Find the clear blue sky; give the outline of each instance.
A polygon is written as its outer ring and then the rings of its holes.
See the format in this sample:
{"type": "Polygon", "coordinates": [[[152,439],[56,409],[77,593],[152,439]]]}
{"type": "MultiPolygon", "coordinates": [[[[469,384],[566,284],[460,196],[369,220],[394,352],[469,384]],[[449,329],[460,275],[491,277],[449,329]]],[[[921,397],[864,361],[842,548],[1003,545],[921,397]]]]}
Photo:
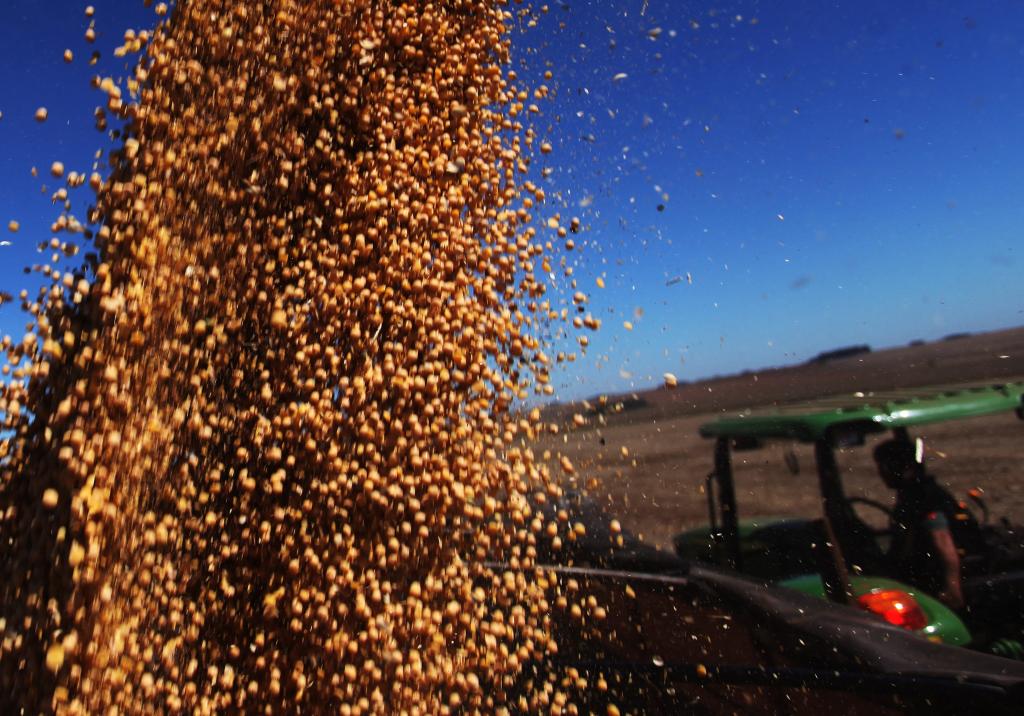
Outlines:
{"type": "MultiPolygon", "coordinates": [[[[606,322],[585,358],[559,377],[561,398],[648,386],[666,370],[688,379],[804,360],[823,350],[859,342],[879,347],[961,331],[978,331],[1024,324],[1024,292],[1021,288],[1024,164],[1024,5],[1016,0],[738,2],[726,5],[659,0],[628,0],[554,0],[537,27],[515,36],[515,56],[527,64],[522,74],[536,78],[550,64],[556,96],[544,104],[538,128],[555,144],[547,192],[561,192],[548,209],[581,216],[588,226],[577,272],[581,287],[593,292],[592,310],[606,322]],[[603,272],[607,289],[596,289],[593,278],[603,272]]],[[[20,267],[37,260],[34,245],[45,238],[55,211],[38,191],[51,161],[61,159],[70,169],[87,170],[103,138],[91,128],[97,94],[89,89],[83,3],[6,0],[0,32],[0,232],[15,245],[0,248],[0,287],[13,292],[28,282],[20,267]],[[31,116],[41,104],[50,108],[50,121],[39,126],[31,116]],[[23,224],[19,235],[5,233],[11,217],[23,224]],[[60,59],[66,46],[77,56],[70,66],[60,59]],[[33,164],[41,169],[40,180],[28,175],[33,164]]],[[[105,74],[124,72],[110,52],[126,27],[143,27],[154,18],[139,0],[94,1],[105,74]]],[[[0,310],[0,330],[17,334],[24,319],[12,305],[0,310]]]]}
{"type": "MultiPolygon", "coordinates": [[[[0,246],[0,288],[16,296],[23,287],[33,293],[40,284],[37,275],[25,275],[22,268],[47,261],[51,252],[37,253],[37,246],[51,238],[50,227],[62,208],[51,203],[51,196],[64,182],[53,179],[48,172],[53,161],[62,161],[68,171],[92,172],[96,150],[112,148],[109,140],[94,128],[94,109],[102,103],[100,92],[89,87],[93,75],[120,77],[126,75],[127,60],[113,57],[113,50],[121,43],[125,29],[152,27],[156,18],[152,8],[146,9],[141,0],[104,0],[40,2],[36,0],[3,0],[0,15],[0,148],[0,239],[11,242],[11,246],[0,246]],[[90,45],[84,38],[90,23],[83,10],[90,4],[95,7],[96,42],[90,45]],[[48,108],[47,122],[40,124],[33,118],[38,107],[48,108]],[[20,221],[20,231],[12,235],[7,229],[10,220],[20,221]],[[73,51],[74,60],[68,65],[62,57],[66,48],[73,51]],[[94,50],[102,54],[96,66],[88,64],[94,50]],[[38,178],[31,177],[31,168],[38,167],[38,178]]],[[[19,312],[17,302],[0,308],[0,332],[21,338],[29,316],[19,312]]],[[[71,192],[74,215],[83,222],[93,192],[84,186],[71,192]]]]}
{"type": "Polygon", "coordinates": [[[1024,324],[1024,292],[1021,288],[1024,164],[1024,4],[1018,2],[739,2],[711,17],[705,4],[652,0],[641,17],[642,2],[593,1],[552,4],[550,13],[524,38],[537,49],[530,62],[533,75],[550,62],[560,93],[547,114],[556,148],[550,185],[564,189],[567,206],[577,212],[581,198],[594,196],[585,216],[594,246],[582,261],[580,286],[593,288],[593,274],[606,270],[607,290],[595,290],[595,302],[612,311],[582,368],[566,378],[564,389],[577,395],[652,384],[667,369],[686,379],[804,360],[823,350],[855,343],[889,346],[917,339],[1024,324]],[[619,328],[627,318],[637,326],[631,334],[619,328]],[[670,195],[664,203],[656,187],[670,195]]]}

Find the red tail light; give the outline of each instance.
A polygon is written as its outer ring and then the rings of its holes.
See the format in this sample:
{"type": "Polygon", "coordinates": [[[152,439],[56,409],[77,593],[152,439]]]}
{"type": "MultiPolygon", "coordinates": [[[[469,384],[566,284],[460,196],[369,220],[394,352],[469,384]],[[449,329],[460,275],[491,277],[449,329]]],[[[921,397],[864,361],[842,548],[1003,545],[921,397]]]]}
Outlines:
{"type": "Polygon", "coordinates": [[[891,624],[913,631],[921,630],[927,626],[928,620],[917,601],[909,594],[901,590],[889,589],[877,589],[858,597],[858,604],[864,609],[880,616],[891,624]]]}

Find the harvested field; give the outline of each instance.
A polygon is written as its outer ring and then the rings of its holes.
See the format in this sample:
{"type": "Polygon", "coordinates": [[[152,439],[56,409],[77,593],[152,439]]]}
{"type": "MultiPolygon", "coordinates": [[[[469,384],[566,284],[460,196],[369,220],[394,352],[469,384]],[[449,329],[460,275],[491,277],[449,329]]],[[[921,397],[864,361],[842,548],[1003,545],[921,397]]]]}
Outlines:
{"type": "MultiPolygon", "coordinates": [[[[562,451],[578,466],[580,473],[598,479],[602,496],[627,525],[641,533],[652,543],[667,549],[675,532],[707,522],[707,506],[703,492],[703,481],[712,468],[712,443],[697,434],[700,425],[730,411],[804,401],[817,397],[875,391],[1009,381],[1024,375],[1020,357],[1024,355],[1024,329],[1016,329],[884,351],[824,363],[771,370],[608,399],[605,411],[593,400],[590,412],[581,404],[552,407],[550,413],[570,426],[572,412],[588,413],[586,426],[570,428],[548,447],[562,451]],[[623,410],[615,412],[614,404],[622,402],[623,410]]],[[[1024,516],[1024,459],[1019,448],[1024,425],[1011,414],[934,425],[912,433],[926,439],[930,470],[959,497],[974,486],[982,486],[992,514],[1019,520],[1024,516]]],[[[812,449],[808,446],[795,445],[801,473],[793,475],[787,470],[781,444],[736,456],[735,472],[741,518],[757,515],[816,515],[820,513],[812,449]]],[[[847,492],[890,504],[892,496],[876,476],[871,458],[872,439],[865,447],[847,449],[838,454],[847,492]]],[[[885,518],[865,510],[861,516],[874,522],[885,518]]]]}

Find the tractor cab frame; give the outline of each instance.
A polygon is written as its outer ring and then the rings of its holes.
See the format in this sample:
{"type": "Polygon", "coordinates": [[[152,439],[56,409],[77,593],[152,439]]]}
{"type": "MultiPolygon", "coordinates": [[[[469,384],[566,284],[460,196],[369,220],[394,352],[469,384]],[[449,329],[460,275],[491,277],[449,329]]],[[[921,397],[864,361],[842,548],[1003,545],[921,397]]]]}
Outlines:
{"type": "MultiPolygon", "coordinates": [[[[868,435],[890,432],[896,437],[908,440],[914,427],[1011,411],[1024,420],[1024,382],[1000,384],[841,397],[762,412],[747,411],[702,425],[701,436],[714,440],[714,468],[704,484],[708,505],[709,528],[703,539],[709,561],[776,582],[798,573],[819,574],[823,596],[834,602],[853,603],[863,586],[862,574],[885,575],[886,558],[871,530],[857,516],[853,508],[859,501],[879,506],[866,498],[846,496],[835,450],[863,445],[868,435]],[[741,520],[733,471],[734,453],[759,448],[769,441],[793,441],[813,445],[821,510],[818,520],[778,520],[772,539],[783,535],[783,523],[791,530],[787,540],[774,541],[773,566],[766,568],[761,553],[750,550],[752,527],[748,520],[741,520]]],[[[695,530],[676,537],[677,552],[694,559],[695,530]]],[[[987,510],[977,495],[972,496],[987,519],[987,510]]],[[[753,528],[764,527],[764,520],[753,528]]]]}

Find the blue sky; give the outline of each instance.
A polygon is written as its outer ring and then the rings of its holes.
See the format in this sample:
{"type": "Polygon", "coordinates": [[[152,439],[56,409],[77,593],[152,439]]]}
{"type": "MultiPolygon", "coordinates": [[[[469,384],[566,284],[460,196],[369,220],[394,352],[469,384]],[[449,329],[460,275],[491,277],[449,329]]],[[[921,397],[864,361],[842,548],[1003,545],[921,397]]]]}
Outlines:
{"type": "MultiPolygon", "coordinates": [[[[62,161],[68,171],[91,173],[98,149],[110,150],[111,142],[95,129],[94,109],[101,103],[100,92],[89,87],[93,75],[120,77],[126,75],[126,60],[114,58],[113,52],[128,28],[141,29],[154,24],[154,10],[144,8],[142,0],[105,0],[42,2],[34,0],[4,0],[0,28],[0,113],[0,239],[11,242],[11,246],[0,246],[0,288],[16,296],[20,290],[39,287],[38,275],[25,275],[22,268],[47,261],[51,252],[39,253],[36,246],[51,239],[50,225],[59,215],[60,207],[51,203],[52,194],[65,183],[52,178],[48,172],[53,161],[62,161]],[[83,11],[90,2],[95,8],[96,43],[90,45],[83,37],[90,22],[83,11]],[[49,110],[46,123],[38,123],[33,116],[40,106],[49,110]],[[11,219],[20,222],[20,230],[14,235],[7,230],[11,219]],[[96,67],[88,64],[94,50],[102,54],[96,67]],[[63,60],[65,48],[75,55],[70,65],[63,60]],[[32,178],[31,168],[38,168],[38,178],[32,178]]],[[[21,338],[28,316],[20,312],[16,303],[0,307],[0,332],[21,338]]],[[[92,192],[86,187],[71,191],[74,215],[84,222],[92,192]]]]}
{"type": "Polygon", "coordinates": [[[529,66],[534,75],[550,63],[560,92],[547,113],[556,147],[550,186],[562,188],[569,210],[578,211],[580,198],[594,196],[585,216],[595,247],[582,258],[580,286],[593,288],[593,274],[605,271],[607,290],[594,290],[594,303],[612,311],[583,366],[566,376],[562,389],[577,395],[649,385],[668,369],[685,380],[802,360],[828,349],[857,342],[886,347],[917,339],[1024,324],[1024,295],[1019,282],[1024,204],[1018,197],[1024,178],[1024,5],[1018,2],[738,2],[710,14],[707,5],[653,0],[641,17],[642,2],[595,1],[552,4],[551,12],[523,38],[536,49],[529,66]],[[633,333],[620,329],[622,320],[633,320],[633,333]],[[693,280],[666,284],[689,273],[693,280]]]}
{"type": "MultiPolygon", "coordinates": [[[[905,2],[739,2],[723,5],[662,0],[633,0],[554,1],[537,26],[515,36],[514,53],[524,76],[536,78],[550,66],[555,97],[543,104],[538,130],[553,142],[548,210],[583,218],[585,250],[573,254],[580,286],[593,294],[591,309],[605,321],[586,357],[558,377],[562,398],[645,387],[670,370],[684,380],[803,360],[830,348],[858,342],[882,347],[941,336],[1024,324],[1024,292],[1020,288],[1024,168],[1024,5],[1016,0],[905,2]],[[593,279],[603,273],[607,288],[597,290],[593,279]]],[[[102,74],[124,74],[124,64],[111,53],[124,28],[151,25],[155,16],[138,0],[95,0],[98,42],[86,45],[84,3],[5,0],[0,36],[0,230],[13,245],[0,248],[0,287],[13,293],[33,283],[20,269],[39,260],[35,249],[57,212],[40,190],[52,160],[88,172],[104,138],[91,127],[98,94],[88,87],[90,50],[102,51],[102,74]],[[47,106],[51,118],[42,126],[31,118],[37,106],[47,106]],[[5,232],[9,219],[21,221],[18,235],[5,232]],[[76,54],[69,66],[60,57],[66,47],[76,54]]],[[[13,305],[0,309],[0,331],[19,335],[25,319],[13,305]]]]}

